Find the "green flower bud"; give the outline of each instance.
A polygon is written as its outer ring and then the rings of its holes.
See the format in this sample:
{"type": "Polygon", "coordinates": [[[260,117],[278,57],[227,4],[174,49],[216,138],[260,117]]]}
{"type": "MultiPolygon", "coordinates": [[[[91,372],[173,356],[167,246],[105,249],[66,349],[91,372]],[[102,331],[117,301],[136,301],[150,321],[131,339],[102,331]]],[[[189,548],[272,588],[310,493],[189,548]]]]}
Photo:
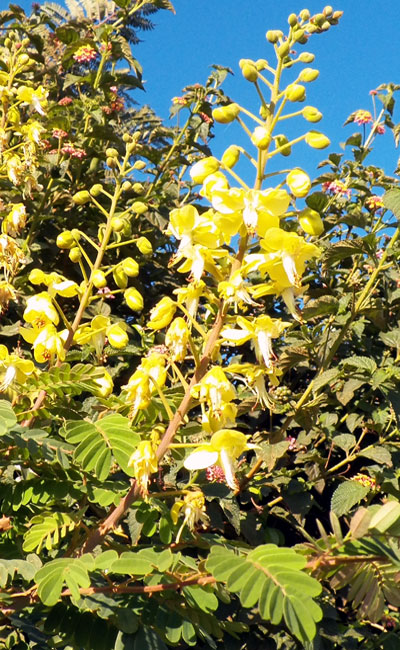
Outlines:
{"type": "Polygon", "coordinates": [[[135,201],[132,205],[131,207],[132,211],[140,215],[143,214],[148,211],[148,206],[144,203],[141,201],[135,201]]]}
{"type": "Polygon", "coordinates": [[[74,203],[78,205],[82,205],[90,201],[90,195],[88,191],[86,190],[82,190],[73,195],[72,199],[74,203]]]}
{"type": "Polygon", "coordinates": [[[140,194],[143,192],[144,188],[142,184],[138,182],[137,182],[133,184],[132,189],[136,194],[140,194]]]}
{"type": "Polygon", "coordinates": [[[304,9],[300,11],[300,18],[304,21],[305,21],[309,20],[310,16],[310,12],[308,9],[304,9]]]}
{"type": "Polygon", "coordinates": [[[212,112],[212,116],[215,121],[219,123],[229,123],[235,120],[238,115],[239,115],[240,111],[240,107],[236,103],[232,103],[228,105],[215,108],[212,112]]]}
{"type": "Polygon", "coordinates": [[[113,157],[107,157],[106,159],[106,163],[108,167],[112,169],[116,167],[117,167],[117,159],[113,157]]]}
{"type": "Polygon", "coordinates": [[[323,26],[322,25],[325,21],[326,20],[324,14],[322,13],[316,13],[312,18],[312,22],[319,27],[323,26]]]}
{"type": "Polygon", "coordinates": [[[4,46],[8,49],[10,49],[12,46],[12,42],[10,38],[6,38],[4,42],[4,46]]]}
{"type": "Polygon", "coordinates": [[[143,309],[144,303],[142,295],[133,287],[129,287],[124,293],[124,297],[126,302],[130,309],[134,311],[140,311],[143,309]]]}
{"type": "Polygon", "coordinates": [[[106,152],[106,157],[117,158],[119,157],[119,153],[117,149],[113,148],[107,148],[105,154],[106,152]]]}
{"type": "Polygon", "coordinates": [[[321,26],[320,29],[322,31],[328,31],[330,29],[331,25],[329,21],[325,21],[321,26]]]}
{"type": "Polygon", "coordinates": [[[321,112],[316,108],[311,106],[305,106],[302,112],[302,116],[309,122],[315,123],[320,121],[321,120],[323,116],[321,112]]]}
{"type": "Polygon", "coordinates": [[[69,253],[69,257],[72,262],[75,263],[79,262],[82,256],[81,249],[80,251],[79,247],[72,247],[69,253]]]}
{"type": "Polygon", "coordinates": [[[128,143],[130,143],[132,140],[132,136],[128,133],[124,133],[122,137],[123,142],[128,143]]]}
{"type": "Polygon", "coordinates": [[[92,279],[93,283],[94,286],[99,289],[105,287],[107,284],[107,280],[105,275],[103,271],[99,270],[96,270],[92,275],[92,279]]]}
{"type": "Polygon", "coordinates": [[[323,149],[329,146],[330,142],[329,138],[322,133],[317,131],[310,131],[306,134],[305,141],[310,147],[317,149],[323,149]]]}
{"type": "Polygon", "coordinates": [[[111,225],[113,232],[121,232],[124,228],[125,224],[125,220],[119,217],[113,217],[111,221],[111,225]]]}
{"type": "Polygon", "coordinates": [[[103,187],[101,184],[97,183],[92,186],[89,191],[92,196],[95,197],[99,196],[103,189],[103,187]]]}
{"type": "Polygon", "coordinates": [[[280,149],[279,153],[284,156],[286,157],[290,155],[291,153],[291,147],[288,143],[288,140],[286,136],[282,134],[281,134],[274,136],[275,146],[276,149],[280,149]]]}
{"type": "Polygon", "coordinates": [[[323,14],[326,16],[331,16],[333,13],[333,7],[329,5],[326,5],[323,10],[323,14]]]}
{"type": "Polygon", "coordinates": [[[295,27],[293,26],[297,25],[298,21],[297,15],[295,13],[291,13],[288,17],[288,23],[291,27],[295,27]]]}
{"type": "Polygon", "coordinates": [[[307,42],[307,38],[305,34],[305,31],[301,29],[297,29],[293,34],[293,37],[295,42],[300,42],[298,43],[303,44],[307,42]]]}
{"type": "Polygon", "coordinates": [[[225,168],[232,169],[237,163],[240,157],[240,153],[239,149],[235,145],[231,145],[226,150],[223,155],[221,159],[222,164],[225,168]]]}
{"type": "Polygon", "coordinates": [[[301,61],[303,63],[312,63],[315,59],[315,55],[311,53],[307,52],[302,52],[299,56],[299,61],[301,61]]]}
{"type": "Polygon", "coordinates": [[[96,172],[99,166],[99,158],[95,157],[94,156],[91,160],[89,168],[90,173],[91,172],[96,172]]]}
{"type": "Polygon", "coordinates": [[[267,69],[268,65],[268,61],[265,59],[258,59],[255,63],[256,67],[258,71],[263,71],[261,70],[267,69]]]}
{"type": "Polygon", "coordinates": [[[133,169],[141,171],[146,168],[146,163],[143,161],[141,160],[139,160],[135,162],[133,166],[133,169]]]}
{"type": "Polygon", "coordinates": [[[266,37],[269,42],[273,44],[277,43],[279,39],[283,36],[283,33],[279,30],[270,30],[266,32],[266,37]]]}
{"type": "Polygon", "coordinates": [[[270,112],[267,106],[265,105],[261,105],[259,111],[259,113],[262,119],[266,120],[269,117],[270,113],[270,112]]]}
{"type": "Polygon", "coordinates": [[[299,81],[308,83],[313,81],[317,79],[319,75],[319,71],[315,69],[309,68],[304,68],[301,72],[299,76],[299,81]]]}
{"type": "Polygon", "coordinates": [[[117,265],[113,270],[113,278],[116,285],[121,289],[126,289],[126,288],[128,284],[128,278],[122,267],[122,265],[117,265]]]}
{"type": "Polygon", "coordinates": [[[283,59],[289,54],[290,50],[290,45],[289,41],[287,41],[283,43],[278,47],[278,56],[282,59],[283,59]]]}
{"type": "Polygon", "coordinates": [[[122,265],[123,270],[128,277],[134,277],[138,276],[139,272],[139,266],[137,262],[131,257],[128,257],[123,260],[122,265]]]}
{"type": "Polygon", "coordinates": [[[61,233],[57,236],[56,243],[57,247],[61,249],[70,249],[75,245],[75,241],[71,231],[67,230],[61,233]]]}
{"type": "Polygon", "coordinates": [[[81,238],[81,234],[79,230],[77,229],[73,229],[72,228],[71,233],[73,237],[76,242],[80,240],[81,238]]]}
{"type": "Polygon", "coordinates": [[[291,84],[285,89],[285,94],[288,101],[295,102],[301,102],[305,100],[306,94],[305,87],[299,84],[291,84]]]}
{"type": "Polygon", "coordinates": [[[297,198],[304,198],[308,193],[311,188],[311,181],[309,176],[302,169],[296,168],[289,172],[286,178],[286,182],[290,189],[292,194],[297,198]]]}
{"type": "Polygon", "coordinates": [[[146,237],[142,236],[143,237],[139,237],[136,241],[136,245],[139,251],[144,255],[148,255],[152,254],[153,250],[152,244],[151,243],[146,237]]]}
{"type": "Polygon", "coordinates": [[[30,60],[30,58],[28,54],[24,53],[18,57],[18,63],[21,65],[26,65],[30,60]]]}
{"type": "Polygon", "coordinates": [[[132,187],[132,183],[129,181],[124,181],[122,184],[121,188],[123,192],[129,191],[132,187]]]}
{"type": "Polygon", "coordinates": [[[249,64],[245,63],[242,67],[242,74],[244,78],[248,81],[253,83],[257,81],[258,77],[258,72],[256,67],[253,63],[249,64]]]}
{"type": "Polygon", "coordinates": [[[251,139],[252,143],[261,150],[264,150],[268,148],[271,141],[271,135],[269,130],[261,126],[257,126],[254,130],[251,139]]]}

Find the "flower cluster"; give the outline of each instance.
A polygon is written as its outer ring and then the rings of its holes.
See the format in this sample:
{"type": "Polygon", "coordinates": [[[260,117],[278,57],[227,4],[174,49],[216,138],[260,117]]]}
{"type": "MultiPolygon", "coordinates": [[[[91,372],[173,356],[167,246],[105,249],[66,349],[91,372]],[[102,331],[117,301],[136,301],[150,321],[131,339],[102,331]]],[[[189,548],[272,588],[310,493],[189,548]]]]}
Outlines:
{"type": "Polygon", "coordinates": [[[97,58],[98,54],[97,50],[90,45],[81,45],[76,51],[73,56],[74,60],[79,63],[88,63],[95,60],[97,58]]]}

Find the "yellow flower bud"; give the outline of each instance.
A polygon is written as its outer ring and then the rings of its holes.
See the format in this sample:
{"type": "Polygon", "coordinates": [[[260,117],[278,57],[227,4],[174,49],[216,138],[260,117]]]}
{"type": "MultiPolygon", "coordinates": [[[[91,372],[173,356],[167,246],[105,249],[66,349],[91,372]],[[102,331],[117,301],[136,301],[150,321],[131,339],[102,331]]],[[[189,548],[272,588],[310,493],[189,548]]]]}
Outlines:
{"type": "Polygon", "coordinates": [[[291,147],[288,143],[288,140],[286,136],[282,134],[281,134],[274,136],[275,145],[276,149],[280,149],[279,153],[282,155],[286,157],[290,155],[291,153],[291,147]]]}
{"type": "Polygon", "coordinates": [[[288,101],[295,102],[301,102],[305,100],[306,94],[305,87],[299,84],[290,84],[285,91],[285,95],[288,101]]]}
{"type": "Polygon", "coordinates": [[[299,61],[301,61],[303,63],[312,63],[315,59],[315,55],[312,53],[306,52],[302,52],[299,56],[299,61]]]}
{"type": "Polygon", "coordinates": [[[304,68],[301,72],[299,76],[300,81],[308,83],[313,81],[317,79],[319,75],[319,71],[317,69],[309,68],[304,68]]]}
{"type": "Polygon", "coordinates": [[[325,16],[329,16],[333,14],[333,7],[329,5],[328,5],[323,8],[323,13],[325,16]]]}
{"type": "Polygon", "coordinates": [[[92,196],[95,197],[99,196],[103,189],[103,186],[99,183],[97,183],[92,186],[89,191],[92,196]]]}
{"type": "Polygon", "coordinates": [[[107,158],[109,157],[113,158],[117,158],[119,157],[119,153],[117,149],[113,148],[107,148],[105,153],[107,158]]]}
{"type": "Polygon", "coordinates": [[[99,289],[105,287],[107,284],[107,280],[105,274],[100,270],[95,270],[92,276],[93,285],[99,289]]]}
{"type": "Polygon", "coordinates": [[[262,126],[257,126],[254,130],[251,139],[252,143],[261,150],[264,150],[268,148],[271,141],[271,135],[269,130],[262,126]]]}
{"type": "Polygon", "coordinates": [[[82,256],[81,250],[77,247],[76,246],[72,248],[71,249],[69,253],[69,257],[72,262],[75,263],[79,262],[82,256]]]}
{"type": "Polygon", "coordinates": [[[132,140],[132,136],[128,133],[124,133],[122,137],[122,139],[124,143],[130,143],[132,140]]]}
{"type": "Polygon", "coordinates": [[[299,213],[298,217],[300,225],[304,231],[308,234],[313,236],[317,236],[321,235],[324,231],[324,226],[321,218],[318,212],[310,208],[306,208],[299,213]]]}
{"type": "Polygon", "coordinates": [[[306,196],[311,188],[311,181],[309,177],[302,169],[296,168],[289,173],[286,178],[286,182],[290,189],[293,195],[297,198],[302,198],[306,196]]]}
{"type": "Polygon", "coordinates": [[[240,113],[240,109],[239,105],[235,103],[230,104],[225,106],[216,107],[212,112],[213,119],[217,122],[222,123],[229,123],[235,120],[240,113]]]}
{"type": "Polygon", "coordinates": [[[285,41],[285,42],[281,44],[278,48],[278,56],[282,59],[284,59],[289,54],[290,50],[290,45],[289,41],[285,41]]]}
{"type": "Polygon", "coordinates": [[[143,161],[141,160],[139,160],[135,162],[133,166],[133,169],[140,171],[141,171],[146,167],[146,163],[143,161]]]}
{"type": "Polygon", "coordinates": [[[316,123],[322,119],[322,113],[316,108],[311,106],[307,106],[303,108],[302,115],[308,122],[316,123]]]}
{"type": "Polygon", "coordinates": [[[126,288],[128,284],[128,279],[126,274],[123,268],[122,269],[122,265],[117,265],[113,270],[113,278],[116,285],[117,285],[119,289],[126,289],[126,288]]]}
{"type": "Polygon", "coordinates": [[[83,190],[74,194],[72,198],[73,202],[77,204],[78,205],[82,205],[90,201],[90,195],[88,191],[87,190],[83,190]]]}
{"type": "Polygon", "coordinates": [[[81,239],[81,235],[79,230],[75,228],[71,230],[71,233],[75,241],[79,241],[81,239]]]}
{"type": "Polygon", "coordinates": [[[300,18],[304,21],[305,21],[309,20],[310,16],[310,12],[308,9],[304,9],[300,11],[300,18]]]}
{"type": "Polygon", "coordinates": [[[255,63],[257,70],[260,71],[268,68],[268,61],[265,59],[258,59],[255,63]]]}
{"type": "Polygon", "coordinates": [[[175,313],[176,309],[176,303],[172,299],[167,296],[165,296],[154,306],[150,313],[150,319],[147,324],[150,329],[157,330],[161,329],[167,326],[171,321],[175,313]]]}
{"type": "Polygon", "coordinates": [[[125,220],[119,217],[113,217],[111,221],[111,226],[113,231],[116,232],[121,232],[124,228],[125,224],[125,220]]]}
{"type": "Polygon", "coordinates": [[[140,311],[143,309],[144,303],[142,295],[133,287],[129,287],[124,293],[124,297],[126,302],[130,309],[134,311],[140,311]]]}
{"type": "Polygon", "coordinates": [[[297,25],[298,21],[297,15],[295,13],[291,13],[288,17],[288,23],[291,27],[295,27],[293,26],[297,25]]]}
{"type": "Polygon", "coordinates": [[[329,146],[330,142],[329,138],[322,133],[317,131],[310,131],[306,134],[305,141],[310,147],[317,149],[323,149],[329,146]]]}
{"type": "Polygon", "coordinates": [[[132,183],[129,181],[124,181],[122,184],[121,188],[123,192],[129,191],[132,187],[132,183]]]}
{"type": "Polygon", "coordinates": [[[279,30],[268,30],[266,34],[266,38],[269,42],[273,44],[277,43],[279,39],[283,36],[283,33],[279,30]]]}
{"type": "Polygon", "coordinates": [[[116,167],[117,165],[117,159],[113,157],[107,157],[106,160],[106,165],[110,168],[112,169],[116,167]]]}
{"type": "Polygon", "coordinates": [[[113,388],[113,382],[111,376],[105,369],[103,377],[96,378],[93,380],[97,387],[96,391],[96,395],[105,398],[109,396],[112,392],[113,388]]]}
{"type": "Polygon", "coordinates": [[[256,82],[258,78],[258,72],[256,66],[252,63],[245,63],[241,68],[243,77],[250,82],[256,82]]]}
{"type": "Polygon", "coordinates": [[[142,236],[143,237],[139,237],[136,241],[136,245],[139,251],[144,255],[149,255],[153,252],[153,248],[151,243],[147,238],[142,236]]]}
{"type": "Polygon", "coordinates": [[[142,184],[138,182],[137,182],[133,184],[132,189],[136,194],[140,194],[143,192],[144,188],[142,184]]]}
{"type": "Polygon", "coordinates": [[[193,165],[189,172],[192,179],[195,184],[201,184],[209,175],[214,173],[219,170],[219,161],[215,157],[211,156],[199,161],[193,165]]]}
{"type": "Polygon", "coordinates": [[[240,155],[239,149],[235,145],[231,145],[224,153],[222,157],[221,161],[224,167],[230,169],[234,167],[237,163],[239,159],[240,155]]]}
{"type": "Polygon", "coordinates": [[[305,44],[307,41],[307,36],[305,35],[305,31],[302,29],[297,29],[294,33],[293,35],[294,41],[299,43],[301,44],[305,44]]]}
{"type": "Polygon", "coordinates": [[[127,276],[132,277],[136,277],[139,273],[139,266],[137,262],[131,257],[128,257],[124,259],[122,263],[122,267],[127,276]]]}
{"type": "Polygon", "coordinates": [[[66,230],[61,233],[57,236],[56,243],[57,247],[61,249],[71,249],[75,244],[75,240],[71,232],[72,231],[66,230]]]}
{"type": "Polygon", "coordinates": [[[125,348],[129,340],[128,335],[121,325],[121,324],[116,323],[107,328],[106,332],[109,344],[113,347],[120,349],[125,348]]]}
{"type": "Polygon", "coordinates": [[[141,201],[135,201],[132,205],[132,211],[140,215],[143,214],[148,211],[148,206],[144,203],[141,201]]]}

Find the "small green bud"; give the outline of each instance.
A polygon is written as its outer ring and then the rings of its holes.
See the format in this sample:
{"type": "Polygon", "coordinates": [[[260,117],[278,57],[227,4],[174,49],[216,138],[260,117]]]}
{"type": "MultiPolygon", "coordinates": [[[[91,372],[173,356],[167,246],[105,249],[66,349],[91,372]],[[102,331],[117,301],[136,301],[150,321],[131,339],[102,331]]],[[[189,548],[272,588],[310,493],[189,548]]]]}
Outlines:
{"type": "Polygon", "coordinates": [[[305,100],[306,94],[305,87],[299,84],[290,84],[285,91],[285,95],[289,102],[301,102],[305,100]]]}
{"type": "Polygon", "coordinates": [[[113,157],[109,157],[107,158],[106,159],[106,163],[108,167],[112,169],[116,167],[117,165],[117,159],[113,157]]]}
{"type": "Polygon", "coordinates": [[[133,184],[132,189],[136,194],[141,194],[144,190],[144,188],[142,184],[138,182],[137,182],[133,184]]]}
{"type": "Polygon", "coordinates": [[[321,31],[328,31],[330,29],[331,25],[329,21],[324,21],[320,27],[321,31]]]}
{"type": "Polygon", "coordinates": [[[242,67],[242,74],[244,78],[248,81],[253,83],[257,81],[258,77],[258,72],[256,66],[253,64],[244,64],[242,67]]]}
{"type": "Polygon", "coordinates": [[[290,155],[291,153],[291,146],[287,143],[289,142],[286,136],[282,134],[281,134],[274,136],[275,145],[276,149],[280,149],[279,153],[284,156],[286,157],[290,155]]]}
{"type": "Polygon", "coordinates": [[[288,17],[288,23],[291,27],[295,27],[293,26],[297,25],[298,21],[297,15],[295,13],[291,13],[288,17]]]}
{"type": "Polygon", "coordinates": [[[299,77],[299,81],[308,83],[313,81],[317,79],[319,75],[319,71],[315,69],[311,68],[304,68],[300,73],[299,77]]]}
{"type": "Polygon", "coordinates": [[[319,122],[322,118],[323,116],[321,112],[316,108],[311,106],[305,106],[302,112],[302,115],[308,122],[315,123],[319,122]]]}
{"type": "Polygon", "coordinates": [[[315,59],[315,55],[311,53],[307,52],[302,52],[299,56],[299,61],[301,61],[303,63],[312,63],[315,59]]]}
{"type": "Polygon", "coordinates": [[[129,181],[124,181],[121,187],[122,191],[127,192],[125,191],[129,191],[132,187],[132,183],[129,181]]]}
{"type": "Polygon", "coordinates": [[[130,277],[134,277],[138,276],[139,272],[139,266],[137,262],[131,257],[128,257],[123,260],[122,265],[123,270],[129,278],[130,277]]]}
{"type": "Polygon", "coordinates": [[[80,251],[79,247],[74,247],[70,249],[69,256],[70,260],[74,263],[78,263],[81,260],[82,256],[81,249],[80,251]]]}
{"type": "Polygon", "coordinates": [[[232,169],[237,163],[240,157],[240,152],[237,146],[231,144],[226,150],[222,156],[221,160],[222,164],[225,168],[232,169]]]}
{"type": "Polygon", "coordinates": [[[330,142],[329,138],[322,133],[317,131],[310,131],[306,134],[305,141],[310,147],[317,149],[323,149],[329,146],[330,142]]]}
{"type": "Polygon", "coordinates": [[[103,189],[103,187],[101,184],[97,183],[92,186],[89,191],[92,196],[95,197],[99,196],[103,189]]]}
{"type": "Polygon", "coordinates": [[[146,237],[142,236],[136,240],[136,245],[140,253],[144,255],[148,255],[152,254],[153,250],[153,248],[151,243],[146,237]]]}
{"type": "Polygon", "coordinates": [[[304,21],[305,21],[309,20],[310,16],[310,12],[308,9],[304,9],[300,11],[300,18],[304,21]]]}
{"type": "Polygon", "coordinates": [[[287,40],[278,47],[278,56],[282,59],[284,59],[289,54],[290,50],[290,43],[287,40]]]}
{"type": "Polygon", "coordinates": [[[258,71],[263,71],[261,70],[267,69],[268,65],[268,61],[265,59],[258,59],[255,63],[256,67],[258,71]]]}
{"type": "Polygon", "coordinates": [[[133,168],[133,169],[141,171],[142,170],[146,167],[146,163],[145,162],[141,160],[138,160],[134,163],[133,168]]]}
{"type": "Polygon", "coordinates": [[[130,143],[132,140],[132,136],[128,133],[124,133],[122,137],[123,142],[128,143],[130,143]]]}
{"type": "Polygon", "coordinates": [[[57,236],[56,243],[57,247],[61,249],[70,249],[74,246],[75,242],[74,238],[70,230],[65,230],[57,236]]]}
{"type": "Polygon", "coordinates": [[[221,106],[216,108],[212,111],[212,116],[215,121],[219,123],[229,123],[235,120],[238,115],[239,115],[240,111],[240,107],[236,103],[232,103],[225,106],[221,106]]]}
{"type": "Polygon", "coordinates": [[[138,214],[143,214],[148,211],[148,206],[144,203],[140,201],[135,201],[132,205],[131,207],[132,211],[138,214]]]}
{"type": "Polygon", "coordinates": [[[119,153],[117,149],[113,148],[107,148],[105,154],[106,152],[106,157],[117,158],[119,157],[119,153]]]}
{"type": "Polygon", "coordinates": [[[90,195],[88,191],[87,190],[83,190],[74,194],[72,198],[73,202],[77,204],[78,205],[82,205],[90,201],[90,195]]]}
{"type": "Polygon", "coordinates": [[[295,42],[303,43],[307,42],[307,38],[305,35],[305,31],[301,29],[297,29],[293,34],[293,37],[295,42]]]}
{"type": "Polygon", "coordinates": [[[95,157],[94,156],[91,160],[89,168],[89,170],[91,173],[97,171],[97,170],[99,166],[99,158],[95,157]]]}
{"type": "Polygon", "coordinates": [[[10,38],[6,38],[4,42],[4,46],[8,49],[11,49],[12,45],[12,42],[10,38]]]}
{"type": "Polygon", "coordinates": [[[92,277],[93,285],[97,288],[99,289],[105,287],[107,284],[107,280],[105,275],[103,271],[99,270],[97,270],[93,272],[92,277]]]}
{"type": "Polygon", "coordinates": [[[73,229],[72,228],[71,233],[73,237],[76,242],[80,240],[81,238],[81,234],[79,230],[77,229],[73,229]]]}
{"type": "Polygon", "coordinates": [[[125,224],[125,220],[119,217],[113,217],[111,221],[111,227],[114,232],[121,232],[124,228],[125,224]]]}
{"type": "Polygon", "coordinates": [[[283,36],[283,33],[279,30],[270,30],[266,32],[266,37],[269,42],[273,44],[277,43],[279,39],[283,36]]]}
{"type": "Polygon", "coordinates": [[[126,288],[128,284],[128,279],[127,275],[124,270],[123,271],[122,265],[119,265],[114,268],[113,273],[113,278],[115,283],[118,287],[120,289],[126,289],[126,288]]]}
{"type": "Polygon", "coordinates": [[[312,22],[320,28],[325,21],[325,17],[323,13],[316,13],[312,18],[312,22]]]}
{"type": "Polygon", "coordinates": [[[325,6],[322,13],[326,16],[331,16],[333,13],[333,7],[329,5],[325,6]]]}
{"type": "Polygon", "coordinates": [[[260,116],[265,120],[269,117],[270,113],[270,112],[267,106],[265,105],[261,105],[259,111],[260,116]]]}
{"type": "Polygon", "coordinates": [[[321,235],[324,231],[324,226],[321,218],[319,213],[314,210],[310,208],[304,208],[298,215],[300,225],[304,231],[308,234],[313,236],[317,236],[321,235]]]}
{"type": "Polygon", "coordinates": [[[24,53],[18,57],[18,63],[21,65],[26,65],[30,60],[30,58],[28,54],[24,53]]]}

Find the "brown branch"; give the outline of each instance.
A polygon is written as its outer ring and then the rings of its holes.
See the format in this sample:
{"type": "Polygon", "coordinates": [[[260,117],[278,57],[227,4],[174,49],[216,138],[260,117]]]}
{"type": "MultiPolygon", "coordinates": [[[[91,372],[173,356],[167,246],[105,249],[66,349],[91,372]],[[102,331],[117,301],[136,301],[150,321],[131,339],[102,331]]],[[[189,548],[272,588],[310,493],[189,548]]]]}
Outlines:
{"type": "MultiPolygon", "coordinates": [[[[125,593],[148,594],[171,590],[178,591],[186,586],[195,585],[201,585],[212,584],[216,582],[216,579],[212,576],[202,576],[193,578],[172,583],[152,585],[139,585],[135,586],[121,585],[115,585],[113,584],[102,587],[79,588],[79,594],[83,596],[92,595],[98,593],[106,593],[121,594],[125,593]]],[[[65,589],[61,594],[61,597],[69,596],[73,594],[69,589],[65,589]]]]}

